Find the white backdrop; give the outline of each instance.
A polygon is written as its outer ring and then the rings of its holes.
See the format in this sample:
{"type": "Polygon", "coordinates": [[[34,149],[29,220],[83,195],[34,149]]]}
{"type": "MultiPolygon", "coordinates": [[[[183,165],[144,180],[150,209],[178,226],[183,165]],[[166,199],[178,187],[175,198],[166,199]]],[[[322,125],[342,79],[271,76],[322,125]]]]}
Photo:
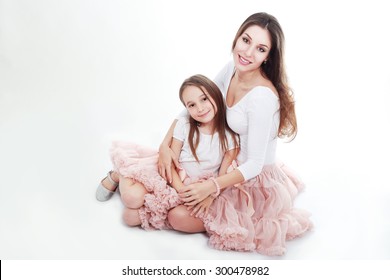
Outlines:
{"type": "Polygon", "coordinates": [[[121,203],[118,196],[105,203],[95,201],[94,194],[97,183],[111,167],[108,155],[111,140],[129,140],[157,147],[175,116],[182,108],[178,98],[178,89],[182,81],[190,75],[201,73],[213,78],[229,60],[231,44],[239,25],[252,13],[264,11],[277,16],[285,32],[287,67],[290,81],[296,95],[299,130],[297,138],[291,143],[280,142],[278,156],[300,174],[307,184],[307,189],[297,200],[297,206],[312,211],[315,230],[301,239],[288,242],[287,253],[282,259],[390,259],[390,223],[387,216],[390,212],[390,194],[387,163],[390,155],[388,143],[390,78],[388,67],[390,63],[388,29],[390,21],[382,1],[263,1],[259,0],[219,1],[199,0],[195,1],[57,0],[0,0],[0,259],[270,259],[255,253],[222,252],[209,248],[205,234],[187,235],[169,231],[149,232],[123,225],[121,219],[121,203]]]}

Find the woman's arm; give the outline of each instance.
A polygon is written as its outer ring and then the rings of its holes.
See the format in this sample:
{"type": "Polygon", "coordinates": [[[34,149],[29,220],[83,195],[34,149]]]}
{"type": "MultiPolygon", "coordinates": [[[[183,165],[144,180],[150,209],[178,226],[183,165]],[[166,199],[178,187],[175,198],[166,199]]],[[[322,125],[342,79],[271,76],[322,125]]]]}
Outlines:
{"type": "MultiPolygon", "coordinates": [[[[171,165],[171,169],[172,181],[171,186],[178,192],[184,185],[179,175],[176,170],[176,167],[173,165],[171,165]]],[[[183,142],[180,141],[174,138],[172,138],[171,149],[175,156],[177,160],[179,156],[183,145],[183,142]]]]}
{"type": "MultiPolygon", "coordinates": [[[[210,206],[215,198],[209,195],[203,200],[202,200],[198,203],[193,205],[189,205],[187,209],[192,210],[190,214],[191,216],[196,215],[194,216],[199,217],[202,215],[207,215],[210,206]]],[[[219,171],[219,176],[226,174],[228,169],[232,164],[233,161],[236,157],[238,153],[239,149],[240,148],[236,148],[234,149],[228,150],[224,155],[219,171]]]]}
{"type": "Polygon", "coordinates": [[[226,174],[229,166],[231,165],[236,156],[238,152],[238,147],[237,149],[233,149],[226,152],[223,158],[219,171],[219,176],[226,174]]]}
{"type": "Polygon", "coordinates": [[[180,168],[180,164],[179,164],[177,155],[172,151],[170,147],[172,142],[173,132],[177,122],[177,119],[175,119],[170,127],[159,148],[158,170],[160,175],[166,180],[170,183],[172,183],[172,170],[171,166],[173,161],[175,167],[180,168]]]}
{"type": "MultiPolygon", "coordinates": [[[[217,187],[214,182],[210,180],[207,180],[202,182],[191,184],[187,186],[182,187],[179,191],[179,195],[183,201],[185,205],[191,206],[197,204],[209,196],[217,192],[217,187]]],[[[216,179],[221,191],[225,188],[245,181],[244,177],[241,172],[237,168],[231,172],[220,176],[216,179]]]]}

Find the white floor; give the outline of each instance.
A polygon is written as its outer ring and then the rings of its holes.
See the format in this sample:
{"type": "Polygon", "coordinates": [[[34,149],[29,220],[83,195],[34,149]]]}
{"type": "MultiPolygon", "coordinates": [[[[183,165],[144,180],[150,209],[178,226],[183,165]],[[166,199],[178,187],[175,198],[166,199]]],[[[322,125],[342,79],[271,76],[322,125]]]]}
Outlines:
{"type": "MultiPolygon", "coordinates": [[[[189,75],[200,72],[212,77],[229,58],[229,45],[239,23],[253,11],[255,1],[238,15],[235,3],[230,3],[228,16],[214,20],[215,10],[208,11],[202,22],[196,21],[199,13],[183,14],[177,12],[160,16],[158,5],[148,20],[153,28],[144,27],[143,13],[146,9],[135,7],[127,1],[118,1],[110,5],[102,1],[91,9],[77,1],[51,6],[42,0],[30,5],[19,1],[2,1],[0,29],[0,218],[0,259],[272,259],[255,253],[224,252],[208,248],[206,234],[183,234],[172,231],[146,232],[138,228],[129,228],[121,222],[122,205],[118,195],[104,204],[95,200],[95,189],[99,181],[111,167],[107,152],[113,139],[129,140],[157,147],[181,105],[177,99],[177,91],[182,80],[189,75]],[[218,42],[211,40],[218,29],[206,32],[213,23],[220,28],[227,23],[232,31],[223,35],[218,42]],[[183,22],[182,45],[174,44],[176,22],[183,22]],[[204,45],[200,35],[219,45],[204,45]],[[205,25],[184,25],[190,22],[198,22],[205,25]],[[151,34],[157,35],[160,45],[155,45],[156,40],[151,34]],[[194,40],[185,34],[197,36],[194,40]]],[[[313,12],[290,18],[285,12],[290,9],[268,8],[271,13],[279,14],[286,27],[288,36],[289,71],[296,95],[299,126],[299,135],[291,144],[280,142],[278,157],[299,173],[308,186],[296,201],[296,206],[311,211],[315,229],[301,238],[288,242],[286,255],[275,259],[353,260],[390,259],[390,203],[388,125],[390,118],[388,111],[389,99],[388,67],[388,41],[378,42],[386,33],[384,9],[368,13],[376,16],[374,20],[368,20],[369,25],[359,23],[366,6],[360,6],[347,22],[342,20],[349,7],[343,6],[342,10],[329,8],[333,20],[329,23],[329,15],[311,7],[313,12]],[[356,46],[361,31],[369,37],[371,43],[366,46],[356,46]],[[319,32],[303,32],[301,27],[309,25],[319,32]],[[342,24],[349,30],[349,37],[343,33],[342,24]],[[370,27],[379,20],[378,27],[370,27]],[[310,41],[303,35],[310,33],[310,41]],[[360,69],[376,69],[367,72],[360,69]]]]}
{"type": "MultiPolygon", "coordinates": [[[[95,129],[92,122],[87,125],[83,122],[88,118],[99,120],[100,114],[81,118],[77,112],[69,114],[73,105],[61,102],[62,107],[49,106],[45,108],[31,110],[30,104],[14,107],[2,106],[1,138],[0,143],[1,154],[0,237],[0,259],[269,259],[268,257],[253,253],[225,252],[209,248],[205,234],[183,234],[172,231],[147,232],[138,228],[129,228],[121,222],[122,204],[117,194],[109,202],[101,203],[94,199],[96,185],[110,167],[108,152],[110,136],[104,135],[104,127],[100,130],[95,129]]],[[[353,160],[325,169],[326,162],[306,163],[296,160],[295,170],[299,165],[300,173],[307,183],[307,188],[297,199],[296,206],[310,210],[315,227],[314,231],[299,239],[288,242],[287,253],[282,259],[390,259],[390,221],[387,215],[390,211],[390,191],[385,181],[386,171],[384,167],[375,167],[376,174],[355,169],[357,165],[353,160]]],[[[155,142],[152,131],[143,130],[138,140],[144,143],[155,142]]],[[[312,158],[304,148],[294,152],[295,157],[301,153],[303,158],[312,158]]],[[[299,148],[299,144],[282,144],[281,150],[299,148]]],[[[287,158],[292,155],[285,152],[287,158]]]]}

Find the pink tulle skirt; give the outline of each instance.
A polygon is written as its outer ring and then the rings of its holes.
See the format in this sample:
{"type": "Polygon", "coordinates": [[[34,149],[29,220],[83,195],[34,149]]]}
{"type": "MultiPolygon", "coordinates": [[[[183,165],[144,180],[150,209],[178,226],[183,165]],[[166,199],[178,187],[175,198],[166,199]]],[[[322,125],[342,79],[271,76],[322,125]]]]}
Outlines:
{"type": "Polygon", "coordinates": [[[141,222],[141,227],[147,230],[160,229],[170,229],[171,227],[168,222],[167,215],[169,210],[179,205],[181,201],[175,189],[169,186],[165,180],[159,175],[157,167],[158,155],[157,151],[143,146],[128,142],[120,142],[118,141],[113,143],[110,153],[114,170],[123,176],[134,180],[143,184],[148,192],[145,196],[144,205],[138,210],[141,222]]]}
{"type": "MultiPolygon", "coordinates": [[[[286,166],[279,164],[264,166],[260,175],[239,185],[226,188],[214,201],[210,207],[208,215],[202,218],[207,232],[210,238],[209,243],[212,247],[222,250],[255,251],[267,255],[284,255],[287,240],[300,236],[312,228],[312,223],[309,218],[310,214],[305,210],[293,208],[293,201],[297,195],[305,186],[286,166]]],[[[115,171],[126,177],[131,178],[143,184],[148,192],[145,196],[144,204],[139,210],[141,225],[145,230],[162,229],[172,229],[167,218],[169,210],[181,204],[181,200],[174,188],[170,187],[167,183],[159,174],[157,169],[158,151],[128,142],[114,142],[111,149],[111,157],[115,171]]]]}
{"type": "Polygon", "coordinates": [[[210,207],[208,215],[202,218],[207,232],[210,238],[209,243],[212,247],[222,250],[253,251],[267,255],[283,255],[285,251],[285,241],[301,235],[312,228],[312,223],[309,219],[310,214],[305,210],[293,208],[293,201],[299,191],[303,189],[304,185],[285,165],[266,165],[260,175],[237,186],[226,188],[217,198],[210,207]]]}

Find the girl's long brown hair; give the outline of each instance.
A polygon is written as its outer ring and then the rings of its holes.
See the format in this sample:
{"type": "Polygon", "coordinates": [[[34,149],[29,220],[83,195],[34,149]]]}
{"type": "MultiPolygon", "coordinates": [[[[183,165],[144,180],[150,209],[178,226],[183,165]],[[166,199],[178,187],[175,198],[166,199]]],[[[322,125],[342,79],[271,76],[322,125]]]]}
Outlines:
{"type": "MultiPolygon", "coordinates": [[[[200,89],[211,102],[210,97],[215,103],[216,108],[214,108],[216,114],[213,120],[213,133],[217,132],[219,136],[221,150],[224,154],[228,149],[228,141],[226,133],[227,132],[232,136],[234,143],[235,147],[239,147],[238,135],[231,130],[227,123],[226,116],[226,106],[224,101],[223,96],[220,90],[215,83],[206,77],[198,74],[190,77],[183,82],[180,88],[179,92],[179,96],[181,101],[185,105],[182,98],[183,93],[185,89],[189,86],[194,86],[200,89]]],[[[198,122],[189,116],[190,128],[188,139],[191,150],[194,157],[199,162],[196,152],[196,150],[199,144],[200,138],[198,122]]]]}
{"type": "Polygon", "coordinates": [[[239,38],[248,27],[256,25],[269,31],[271,38],[271,49],[266,63],[263,63],[260,68],[260,71],[265,74],[275,87],[279,95],[280,107],[280,122],[278,132],[278,136],[282,138],[287,137],[293,140],[297,133],[297,123],[295,111],[295,103],[293,93],[289,86],[285,69],[284,60],[284,35],[280,25],[276,18],[266,13],[256,13],[247,18],[243,23],[237,32],[237,33],[233,42],[232,50],[233,50],[239,38]]]}

